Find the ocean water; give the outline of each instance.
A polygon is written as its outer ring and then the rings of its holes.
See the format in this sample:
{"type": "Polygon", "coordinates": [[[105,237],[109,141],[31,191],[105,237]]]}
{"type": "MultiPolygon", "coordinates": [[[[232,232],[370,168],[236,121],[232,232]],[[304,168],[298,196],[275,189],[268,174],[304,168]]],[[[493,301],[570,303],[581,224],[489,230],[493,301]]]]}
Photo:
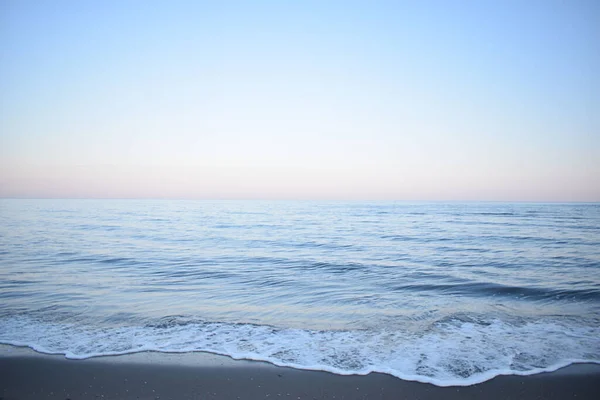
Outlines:
{"type": "Polygon", "coordinates": [[[204,351],[298,368],[323,370],[341,374],[364,374],[374,371],[438,385],[471,385],[501,374],[528,374],[552,370],[576,362],[600,363],[600,204],[338,202],[186,201],[148,200],[32,200],[0,199],[0,343],[29,347],[43,353],[61,354],[74,359],[147,351],[172,352],[204,351]]]}

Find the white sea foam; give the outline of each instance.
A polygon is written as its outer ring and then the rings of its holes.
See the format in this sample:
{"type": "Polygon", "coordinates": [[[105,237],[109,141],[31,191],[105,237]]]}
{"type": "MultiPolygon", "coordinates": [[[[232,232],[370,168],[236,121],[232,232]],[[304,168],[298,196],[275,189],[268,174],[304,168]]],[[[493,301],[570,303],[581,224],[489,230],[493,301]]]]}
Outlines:
{"type": "Polygon", "coordinates": [[[499,320],[478,321],[461,318],[447,318],[436,322],[422,332],[390,330],[322,331],[294,329],[281,329],[268,326],[182,320],[174,318],[147,326],[114,327],[84,326],[71,323],[48,322],[21,315],[0,318],[0,343],[27,346],[39,352],[53,354],[63,354],[70,359],[83,359],[97,356],[126,354],[144,351],[175,352],[203,351],[226,355],[233,358],[266,361],[277,365],[305,369],[329,371],[338,374],[366,374],[372,372],[382,372],[404,379],[430,383],[441,386],[471,385],[505,374],[525,375],[554,370],[575,362],[600,363],[600,327],[593,325],[577,324],[572,320],[550,319],[517,323],[499,320]]]}

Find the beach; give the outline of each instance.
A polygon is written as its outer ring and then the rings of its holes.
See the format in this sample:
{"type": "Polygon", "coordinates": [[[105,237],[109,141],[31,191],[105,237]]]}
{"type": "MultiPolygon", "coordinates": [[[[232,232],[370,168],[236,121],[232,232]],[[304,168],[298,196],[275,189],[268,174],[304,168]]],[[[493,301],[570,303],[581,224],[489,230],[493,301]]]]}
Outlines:
{"type": "Polygon", "coordinates": [[[27,349],[4,346],[0,362],[0,395],[3,400],[24,399],[229,399],[468,399],[595,399],[600,389],[600,365],[578,364],[553,372],[526,376],[501,376],[477,385],[441,387],[430,384],[407,381],[385,374],[378,374],[342,376],[320,371],[299,370],[260,362],[232,360],[228,357],[202,353],[167,354],[150,352],[82,360],[70,360],[58,355],[43,355],[27,349]]]}
{"type": "MultiPolygon", "coordinates": [[[[262,386],[242,388],[244,396],[280,395],[284,388],[297,396],[322,396],[338,385],[341,392],[352,386],[353,395],[408,392],[423,387],[476,387],[501,375],[531,375],[555,370],[573,364],[600,364],[600,240],[600,207],[590,204],[341,202],[54,200],[5,200],[0,201],[5,230],[0,245],[0,344],[28,348],[60,359],[27,364],[12,358],[8,383],[28,382],[28,387],[67,390],[60,377],[44,378],[72,368],[65,383],[91,381],[86,375],[99,367],[107,380],[105,396],[123,396],[126,389],[141,395],[147,386],[131,389],[107,383],[129,372],[114,373],[115,367],[93,366],[102,359],[112,364],[138,360],[159,390],[171,386],[194,393],[195,385],[172,381],[188,376],[208,393],[223,393],[216,383],[223,376],[241,384],[250,372],[288,376],[285,385],[265,377],[262,386]],[[255,360],[251,363],[226,363],[230,368],[246,366],[246,372],[211,373],[204,356],[199,360],[189,354],[219,354],[235,360],[255,360]],[[41,363],[53,366],[34,374],[56,384],[18,380],[17,372],[41,368],[41,363]],[[280,368],[258,369],[261,364],[320,372],[280,372],[280,368]],[[406,390],[403,381],[425,382],[434,386],[413,384],[406,390]],[[184,364],[193,369],[170,373],[184,364]]],[[[537,382],[535,378],[500,379],[504,382],[537,382]]]]}
{"type": "Polygon", "coordinates": [[[600,399],[600,135],[600,119],[593,117],[600,95],[600,0],[492,1],[166,1],[1,1],[0,47],[5,61],[0,68],[0,399],[401,399],[600,399]]]}

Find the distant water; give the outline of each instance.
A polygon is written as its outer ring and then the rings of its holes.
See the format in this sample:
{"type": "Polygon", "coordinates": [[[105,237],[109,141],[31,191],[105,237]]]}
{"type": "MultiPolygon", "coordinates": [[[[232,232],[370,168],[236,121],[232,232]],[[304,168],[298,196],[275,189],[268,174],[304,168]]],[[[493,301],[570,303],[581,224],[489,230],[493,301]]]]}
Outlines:
{"type": "Polygon", "coordinates": [[[323,370],[341,374],[364,374],[374,371],[439,385],[470,385],[500,374],[527,374],[555,369],[574,362],[600,362],[600,204],[561,204],[350,202],[171,201],[97,200],[0,200],[0,342],[78,358],[145,351],[177,352],[204,351],[299,368],[323,370]]]}

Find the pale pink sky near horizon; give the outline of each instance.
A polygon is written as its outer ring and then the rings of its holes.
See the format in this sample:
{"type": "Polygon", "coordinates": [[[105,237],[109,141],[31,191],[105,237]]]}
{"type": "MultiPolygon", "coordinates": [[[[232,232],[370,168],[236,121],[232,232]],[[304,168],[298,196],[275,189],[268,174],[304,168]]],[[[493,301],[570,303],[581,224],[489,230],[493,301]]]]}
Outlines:
{"type": "Polygon", "coordinates": [[[498,175],[491,179],[487,173],[484,179],[476,173],[462,175],[459,179],[448,176],[445,184],[442,171],[428,180],[408,174],[404,177],[396,172],[381,173],[373,169],[361,168],[354,172],[350,170],[327,171],[296,168],[239,167],[205,168],[160,166],[137,167],[107,166],[71,166],[53,167],[43,166],[21,171],[19,179],[11,185],[2,185],[3,197],[33,198],[152,198],[195,199],[323,199],[374,200],[440,200],[459,201],[463,200],[530,201],[598,201],[596,186],[586,188],[585,182],[572,181],[556,190],[556,180],[521,175],[516,182],[512,177],[498,175]]]}
{"type": "Polygon", "coordinates": [[[445,200],[554,201],[600,201],[600,13],[600,4],[592,1],[439,1],[306,2],[298,4],[227,2],[63,2],[52,5],[39,1],[7,1],[0,4],[0,46],[4,62],[0,64],[0,197],[103,198],[445,200]]]}

